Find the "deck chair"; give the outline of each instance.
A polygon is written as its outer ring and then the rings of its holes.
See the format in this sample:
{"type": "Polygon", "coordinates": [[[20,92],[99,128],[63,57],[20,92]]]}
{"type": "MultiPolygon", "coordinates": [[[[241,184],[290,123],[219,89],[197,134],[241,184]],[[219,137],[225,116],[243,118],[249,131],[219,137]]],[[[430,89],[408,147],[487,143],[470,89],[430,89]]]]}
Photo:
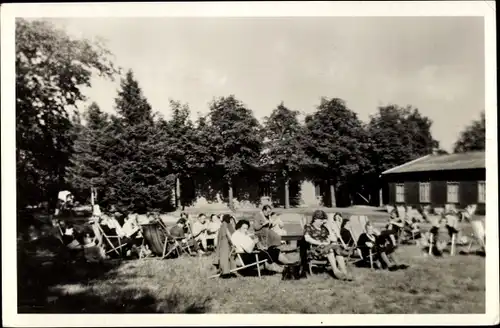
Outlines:
{"type": "MultiPolygon", "coordinates": [[[[355,253],[358,255],[359,259],[353,258],[355,259],[350,260],[350,263],[356,263],[364,260],[363,256],[358,244],[359,237],[365,232],[365,226],[369,221],[367,216],[359,215],[352,215],[349,219],[348,224],[347,222],[346,227],[351,234],[352,239],[355,245],[355,253]]],[[[370,248],[369,253],[370,268],[373,269],[373,259],[374,255],[370,248]]]]}
{"type": "Polygon", "coordinates": [[[471,240],[470,240],[467,251],[469,253],[472,246],[473,242],[475,239],[483,249],[484,251],[485,249],[485,225],[483,220],[475,220],[470,222],[473,231],[471,240]]]}
{"type": "MultiPolygon", "coordinates": [[[[200,243],[201,245],[201,241],[196,240],[193,233],[192,226],[192,222],[189,221],[191,220],[187,220],[186,224],[188,229],[188,232],[190,236],[187,240],[188,242],[192,241],[194,243],[200,243]]],[[[193,251],[195,250],[190,250],[193,251]]]]}
{"type": "Polygon", "coordinates": [[[348,243],[351,244],[349,240],[346,242],[342,236],[342,228],[339,222],[335,221],[334,218],[335,213],[328,213],[328,225],[330,225],[333,230],[334,228],[334,232],[338,237],[341,243],[345,250],[347,250],[348,254],[347,259],[348,263],[351,259],[351,256],[355,253],[357,248],[355,243],[353,241],[353,245],[348,245],[348,243]]]}
{"type": "Polygon", "coordinates": [[[129,245],[124,241],[122,237],[118,235],[107,234],[104,229],[100,223],[96,221],[92,224],[94,232],[95,233],[101,236],[104,245],[108,245],[109,249],[105,251],[106,255],[110,253],[115,252],[119,256],[123,256],[123,248],[129,245]],[[115,241],[115,243],[112,242],[115,241]]]}
{"type": "MultiPolygon", "coordinates": [[[[307,266],[308,271],[310,275],[313,275],[312,270],[313,267],[321,268],[325,269],[330,265],[328,261],[329,260],[313,260],[315,259],[309,260],[307,258],[307,251],[309,247],[309,243],[308,245],[305,239],[301,240],[302,245],[301,250],[301,262],[305,265],[307,266]]],[[[305,215],[300,218],[300,223],[303,231],[306,224],[310,223],[308,219],[305,215]]]]}
{"type": "MultiPolygon", "coordinates": [[[[244,262],[241,254],[236,251],[236,248],[232,241],[230,236],[231,236],[230,232],[226,229],[226,233],[229,245],[231,249],[229,255],[231,260],[239,260],[240,265],[233,269],[229,270],[228,274],[229,273],[234,273],[239,275],[238,271],[251,267],[255,266],[257,270],[258,276],[261,279],[261,272],[260,265],[261,265],[267,262],[267,259],[261,260],[259,258],[259,251],[253,251],[252,253],[255,257],[255,262],[247,263],[244,262]]],[[[221,273],[208,277],[210,278],[214,278],[218,277],[222,274],[221,273]]],[[[239,263],[237,262],[235,261],[235,263],[239,263]]]]}
{"type": "Polygon", "coordinates": [[[164,231],[165,235],[163,242],[162,255],[162,259],[167,257],[171,254],[175,252],[177,256],[181,256],[182,254],[187,253],[188,255],[192,255],[191,247],[188,240],[184,242],[182,241],[184,238],[175,237],[171,235],[170,230],[164,222],[163,220],[159,219],[157,223],[162,229],[164,231]],[[168,244],[170,243],[173,245],[169,251],[168,249],[168,244]]]}
{"type": "Polygon", "coordinates": [[[455,251],[456,247],[458,232],[458,224],[459,220],[458,213],[452,209],[453,210],[449,212],[444,214],[445,220],[446,218],[446,223],[447,227],[455,229],[454,231],[457,231],[452,234],[451,239],[451,246],[450,255],[455,255],[455,251]]]}
{"type": "Polygon", "coordinates": [[[100,240],[97,235],[96,235],[87,242],[89,243],[80,244],[76,239],[74,240],[76,248],[73,248],[69,245],[65,245],[63,237],[64,233],[59,223],[53,222],[53,225],[55,229],[56,237],[61,243],[64,248],[69,251],[70,256],[75,256],[78,258],[84,258],[86,262],[98,262],[104,260],[105,256],[102,251],[102,244],[98,241],[100,240]]]}

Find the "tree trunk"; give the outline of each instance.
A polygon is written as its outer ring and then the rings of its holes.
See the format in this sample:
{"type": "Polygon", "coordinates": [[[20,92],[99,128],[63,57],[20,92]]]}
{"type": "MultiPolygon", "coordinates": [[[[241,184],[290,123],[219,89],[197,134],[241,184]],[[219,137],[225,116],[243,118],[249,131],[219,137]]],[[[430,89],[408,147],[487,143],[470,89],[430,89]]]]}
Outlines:
{"type": "Polygon", "coordinates": [[[333,182],[330,182],[330,187],[331,203],[331,207],[336,207],[336,200],[335,191],[335,187],[333,182]]]}
{"type": "Polygon", "coordinates": [[[91,201],[92,209],[94,208],[95,202],[95,196],[94,189],[95,188],[91,187],[91,201]]]}
{"type": "Polygon", "coordinates": [[[289,188],[289,178],[285,178],[285,205],[284,203],[285,209],[288,209],[290,206],[289,188]]]}
{"type": "Polygon", "coordinates": [[[176,178],[176,189],[175,193],[176,199],[176,209],[180,210],[182,205],[181,200],[181,191],[180,178],[178,175],[176,178]]]}
{"type": "Polygon", "coordinates": [[[383,191],[381,187],[379,190],[379,206],[382,207],[383,205],[383,191]]]}
{"type": "Polygon", "coordinates": [[[229,208],[232,210],[234,210],[233,203],[233,188],[231,179],[229,179],[228,182],[228,192],[229,204],[229,208]]]}
{"type": "Polygon", "coordinates": [[[53,185],[48,188],[48,200],[47,198],[48,204],[48,214],[54,215],[56,212],[58,201],[59,189],[58,185],[53,185]]]}

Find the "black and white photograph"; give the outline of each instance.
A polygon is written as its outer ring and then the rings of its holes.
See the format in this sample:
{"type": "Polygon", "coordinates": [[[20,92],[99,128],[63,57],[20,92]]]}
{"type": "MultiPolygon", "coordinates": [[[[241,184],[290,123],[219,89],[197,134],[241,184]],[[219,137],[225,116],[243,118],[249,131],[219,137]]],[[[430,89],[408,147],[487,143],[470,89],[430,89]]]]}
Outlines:
{"type": "Polygon", "coordinates": [[[347,325],[357,323],[495,324],[499,322],[497,133],[495,1],[362,2],[254,2],[16,4],[2,5],[2,249],[4,322],[5,326],[174,325],[205,325],[220,322],[236,325],[247,321],[232,314],[250,314],[248,324],[309,324],[347,325]],[[185,314],[175,320],[157,314],[185,314]],[[377,314],[402,316],[374,319],[377,314]],[[206,319],[190,314],[212,314],[206,319]],[[65,314],[80,316],[63,320],[65,314]]]}

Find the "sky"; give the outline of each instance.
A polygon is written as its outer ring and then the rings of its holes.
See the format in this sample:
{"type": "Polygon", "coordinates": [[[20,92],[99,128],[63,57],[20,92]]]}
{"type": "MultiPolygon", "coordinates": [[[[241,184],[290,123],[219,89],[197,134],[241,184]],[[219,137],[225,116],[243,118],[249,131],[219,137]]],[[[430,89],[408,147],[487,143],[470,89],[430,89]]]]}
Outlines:
{"type": "MultiPolygon", "coordinates": [[[[366,122],[377,112],[377,107],[389,104],[412,105],[433,121],[432,133],[443,149],[451,151],[461,131],[475,119],[485,107],[484,21],[482,17],[252,17],[245,18],[182,17],[150,17],[146,18],[51,18],[52,22],[74,36],[92,39],[104,39],[107,47],[114,55],[114,62],[125,70],[132,69],[146,97],[155,111],[162,113],[167,119],[170,115],[169,98],[189,104],[194,119],[200,113],[207,113],[212,98],[233,94],[250,108],[261,122],[282,100],[288,108],[308,114],[314,112],[322,97],[345,99],[348,107],[366,122]]],[[[114,82],[95,77],[85,94],[105,111],[114,113],[114,102],[119,86],[119,79],[114,82]]]]}

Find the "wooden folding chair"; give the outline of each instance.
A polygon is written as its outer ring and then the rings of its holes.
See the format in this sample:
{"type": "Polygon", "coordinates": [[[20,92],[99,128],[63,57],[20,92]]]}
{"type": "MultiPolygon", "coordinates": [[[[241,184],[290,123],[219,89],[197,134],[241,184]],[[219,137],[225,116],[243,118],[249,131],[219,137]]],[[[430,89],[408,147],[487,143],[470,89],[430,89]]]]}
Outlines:
{"type": "MultiPolygon", "coordinates": [[[[365,226],[369,221],[367,216],[352,215],[349,219],[348,224],[347,222],[346,227],[350,233],[355,246],[354,251],[358,256],[360,258],[348,261],[353,264],[364,260],[358,241],[361,235],[366,232],[365,226]]],[[[370,268],[372,269],[374,268],[373,261],[374,253],[373,255],[372,249],[369,249],[369,254],[370,268]]]]}
{"type": "MultiPolygon", "coordinates": [[[[241,254],[237,252],[236,248],[231,239],[231,235],[226,228],[226,233],[228,237],[228,242],[231,249],[229,256],[230,258],[239,260],[241,265],[236,268],[229,271],[228,273],[234,273],[238,275],[238,271],[247,268],[255,266],[257,269],[258,277],[261,278],[261,272],[260,265],[266,263],[268,259],[260,260],[259,257],[259,251],[253,251],[252,253],[255,257],[255,262],[247,264],[243,261],[241,254]]],[[[210,278],[214,278],[218,277],[222,274],[221,273],[208,277],[210,278]]]]}
{"type": "MultiPolygon", "coordinates": [[[[188,244],[191,240],[194,243],[201,243],[200,241],[196,240],[191,226],[191,221],[190,223],[188,219],[186,222],[186,223],[190,237],[188,238],[187,239],[188,244]]],[[[194,250],[190,250],[193,251],[194,253],[194,250]]],[[[200,246],[199,244],[198,246],[200,246]]]]}
{"type": "Polygon", "coordinates": [[[481,220],[472,220],[474,221],[470,221],[470,223],[472,227],[473,232],[471,235],[471,239],[468,246],[467,252],[470,252],[470,250],[475,239],[479,243],[480,247],[484,249],[485,251],[485,225],[483,221],[481,220]]]}
{"type": "Polygon", "coordinates": [[[162,259],[167,257],[174,252],[177,253],[177,256],[181,256],[183,253],[187,253],[188,255],[192,255],[192,252],[190,248],[189,241],[183,242],[181,241],[185,238],[179,237],[175,237],[171,235],[170,231],[163,221],[160,219],[156,221],[165,232],[165,236],[163,244],[162,259]],[[168,251],[168,245],[170,242],[174,246],[168,251]]]}
{"type": "Polygon", "coordinates": [[[93,225],[93,228],[94,232],[98,232],[106,242],[110,249],[105,251],[105,254],[110,254],[108,253],[114,252],[119,256],[123,256],[123,247],[127,246],[129,244],[127,243],[122,243],[122,237],[118,236],[119,235],[113,236],[107,235],[104,231],[102,227],[99,222],[96,221],[93,225]],[[116,247],[113,243],[112,240],[116,240],[118,244],[116,247]]]}
{"type": "MultiPolygon", "coordinates": [[[[312,259],[310,260],[306,258],[302,260],[307,263],[308,271],[311,276],[313,275],[312,270],[313,267],[326,269],[329,265],[330,265],[328,260],[318,260],[312,259]]],[[[307,217],[303,216],[300,219],[300,223],[303,231],[304,231],[305,225],[309,223],[307,217]]],[[[310,246],[305,240],[301,241],[304,243],[304,247],[306,247],[305,252],[300,256],[307,256],[307,252],[310,246]]]]}

